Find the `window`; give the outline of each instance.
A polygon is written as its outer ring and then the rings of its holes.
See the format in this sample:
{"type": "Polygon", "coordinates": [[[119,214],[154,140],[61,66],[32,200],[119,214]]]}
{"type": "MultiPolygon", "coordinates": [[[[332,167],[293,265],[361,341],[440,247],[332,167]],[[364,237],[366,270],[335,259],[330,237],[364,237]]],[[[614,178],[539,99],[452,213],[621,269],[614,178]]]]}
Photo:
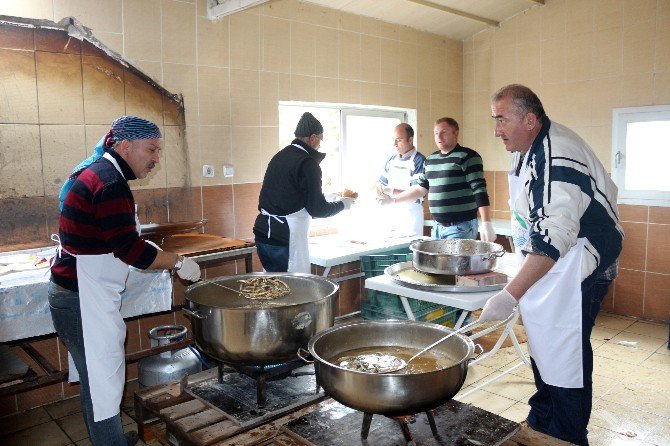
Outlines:
{"type": "Polygon", "coordinates": [[[667,171],[670,161],[670,105],[613,109],[612,162],[612,176],[619,189],[619,203],[655,206],[670,206],[670,176],[667,171]]]}
{"type": "MultiPolygon", "coordinates": [[[[301,115],[307,111],[313,114],[324,126],[324,138],[321,144],[320,152],[325,153],[326,157],[320,165],[323,173],[323,192],[329,200],[333,194],[347,188],[358,192],[361,201],[374,199],[372,187],[383,171],[385,161],[394,153],[394,127],[401,122],[407,122],[415,128],[416,114],[414,110],[406,110],[387,107],[366,107],[341,104],[302,103],[296,102],[279,102],[279,133],[280,149],[289,144],[294,138],[294,130],[301,115]]],[[[331,219],[314,219],[311,227],[330,226],[335,222],[331,219]]],[[[414,145],[417,146],[417,137],[415,133],[414,145]]],[[[344,218],[340,214],[332,219],[344,218]]]]}

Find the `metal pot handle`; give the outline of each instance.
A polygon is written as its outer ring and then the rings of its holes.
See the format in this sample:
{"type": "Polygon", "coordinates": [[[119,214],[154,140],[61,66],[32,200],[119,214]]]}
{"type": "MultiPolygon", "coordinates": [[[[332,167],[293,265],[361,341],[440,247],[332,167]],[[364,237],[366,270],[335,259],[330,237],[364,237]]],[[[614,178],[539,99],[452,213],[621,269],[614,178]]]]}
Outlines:
{"type": "Polygon", "coordinates": [[[296,353],[297,356],[303,361],[308,364],[311,364],[315,362],[314,360],[310,360],[305,357],[302,352],[305,352],[307,356],[311,356],[311,355],[308,350],[303,349],[305,348],[299,347],[296,353]]]}
{"type": "Polygon", "coordinates": [[[474,349],[473,356],[470,357],[470,361],[477,361],[482,354],[484,354],[484,350],[482,346],[479,344],[475,344],[474,349]],[[475,355],[478,347],[480,351],[479,353],[475,355]]]}
{"type": "Polygon", "coordinates": [[[194,317],[198,319],[205,319],[210,316],[209,315],[205,315],[201,313],[197,310],[194,311],[184,307],[182,310],[184,312],[189,316],[194,317]]]}
{"type": "Polygon", "coordinates": [[[494,258],[503,257],[506,252],[504,249],[499,251],[494,251],[488,254],[486,257],[487,260],[490,260],[494,258]]]}

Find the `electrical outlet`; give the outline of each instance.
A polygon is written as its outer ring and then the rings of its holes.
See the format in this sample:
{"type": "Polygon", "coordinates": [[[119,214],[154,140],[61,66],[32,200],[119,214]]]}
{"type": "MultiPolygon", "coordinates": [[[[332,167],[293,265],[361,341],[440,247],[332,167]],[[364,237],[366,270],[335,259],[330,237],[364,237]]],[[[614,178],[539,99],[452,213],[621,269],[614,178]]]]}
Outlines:
{"type": "Polygon", "coordinates": [[[215,176],[214,166],[210,165],[203,165],[203,177],[211,178],[215,176]]]}
{"type": "Polygon", "coordinates": [[[231,165],[226,164],[226,165],[223,166],[223,175],[225,178],[229,178],[234,176],[234,167],[231,165]]]}

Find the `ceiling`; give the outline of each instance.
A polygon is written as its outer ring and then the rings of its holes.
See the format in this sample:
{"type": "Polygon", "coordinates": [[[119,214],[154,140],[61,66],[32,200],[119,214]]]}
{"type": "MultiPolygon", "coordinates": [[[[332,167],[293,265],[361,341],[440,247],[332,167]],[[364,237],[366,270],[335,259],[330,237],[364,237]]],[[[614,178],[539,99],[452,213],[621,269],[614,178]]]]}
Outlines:
{"type": "Polygon", "coordinates": [[[545,0],[394,0],[304,0],[304,1],[325,7],[378,19],[387,22],[405,26],[432,33],[456,40],[463,40],[485,29],[496,26],[503,21],[534,6],[544,5],[545,0]]]}

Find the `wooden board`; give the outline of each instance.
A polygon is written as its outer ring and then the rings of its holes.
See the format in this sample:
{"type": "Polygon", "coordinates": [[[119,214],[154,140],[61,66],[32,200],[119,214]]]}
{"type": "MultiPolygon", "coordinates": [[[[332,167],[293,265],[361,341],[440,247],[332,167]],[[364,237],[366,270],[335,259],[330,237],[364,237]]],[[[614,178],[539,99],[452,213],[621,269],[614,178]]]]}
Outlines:
{"type": "Polygon", "coordinates": [[[204,254],[212,252],[226,251],[236,249],[253,246],[255,245],[251,242],[245,241],[208,234],[190,233],[186,234],[175,234],[166,236],[156,242],[163,250],[177,253],[181,255],[191,256],[204,254]]]}

